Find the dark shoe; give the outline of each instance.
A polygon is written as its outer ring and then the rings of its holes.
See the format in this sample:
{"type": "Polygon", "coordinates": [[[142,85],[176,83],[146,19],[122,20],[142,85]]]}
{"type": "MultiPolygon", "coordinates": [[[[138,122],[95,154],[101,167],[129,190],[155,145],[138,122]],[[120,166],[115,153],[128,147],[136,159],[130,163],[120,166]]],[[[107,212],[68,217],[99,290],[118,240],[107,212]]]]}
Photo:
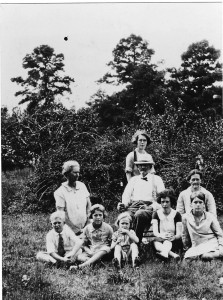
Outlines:
{"type": "Polygon", "coordinates": [[[133,263],[133,268],[135,268],[139,267],[140,263],[140,261],[139,257],[136,257],[133,263]]]}
{"type": "Polygon", "coordinates": [[[116,269],[120,269],[121,267],[117,258],[113,258],[112,262],[114,266],[116,269]]]}

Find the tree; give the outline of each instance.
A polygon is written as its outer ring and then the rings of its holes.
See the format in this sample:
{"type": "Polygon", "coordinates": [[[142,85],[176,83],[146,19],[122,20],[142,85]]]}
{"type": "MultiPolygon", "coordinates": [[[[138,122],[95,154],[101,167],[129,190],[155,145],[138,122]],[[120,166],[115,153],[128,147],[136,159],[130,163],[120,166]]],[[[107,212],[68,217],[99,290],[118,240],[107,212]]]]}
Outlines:
{"type": "Polygon", "coordinates": [[[27,108],[29,112],[41,105],[44,107],[49,107],[55,100],[56,96],[62,95],[66,92],[71,93],[70,84],[75,80],[68,76],[63,76],[64,68],[64,64],[63,62],[64,58],[64,54],[55,54],[54,49],[46,45],[42,45],[35,48],[31,54],[27,54],[23,60],[23,68],[28,70],[28,75],[26,79],[19,77],[12,78],[11,81],[15,82],[24,88],[16,93],[15,96],[22,96],[22,100],[18,103],[21,104],[28,102],[29,103],[27,108]]]}
{"type": "Polygon", "coordinates": [[[122,38],[113,51],[113,55],[114,59],[107,64],[114,70],[114,73],[106,73],[103,77],[99,82],[123,84],[131,83],[133,76],[133,74],[137,67],[142,64],[149,65],[151,58],[151,56],[155,53],[153,49],[148,48],[148,42],[144,40],[139,36],[132,34],[127,38],[122,38]]]}
{"type": "Polygon", "coordinates": [[[221,101],[217,102],[213,100],[213,97],[216,93],[220,95],[219,90],[215,85],[217,83],[222,80],[222,66],[218,60],[220,56],[220,51],[209,45],[208,40],[204,40],[192,44],[188,47],[187,51],[183,53],[181,57],[183,62],[178,70],[174,69],[168,69],[171,73],[171,80],[169,83],[173,94],[175,94],[175,98],[180,97],[183,101],[188,109],[203,111],[214,107],[218,112],[221,106],[221,101]]]}
{"type": "Polygon", "coordinates": [[[94,100],[93,105],[89,104],[97,113],[102,126],[112,128],[124,125],[135,125],[138,121],[137,109],[140,111],[142,106],[151,106],[155,114],[164,112],[165,94],[165,71],[158,71],[157,65],[151,63],[151,58],[154,53],[154,50],[149,48],[148,42],[142,39],[142,37],[132,34],[127,38],[122,38],[113,51],[113,55],[114,59],[107,64],[112,68],[112,72],[106,74],[97,82],[102,83],[126,85],[121,92],[116,93],[111,96],[107,96],[101,93],[96,95],[90,100],[94,100]]]}

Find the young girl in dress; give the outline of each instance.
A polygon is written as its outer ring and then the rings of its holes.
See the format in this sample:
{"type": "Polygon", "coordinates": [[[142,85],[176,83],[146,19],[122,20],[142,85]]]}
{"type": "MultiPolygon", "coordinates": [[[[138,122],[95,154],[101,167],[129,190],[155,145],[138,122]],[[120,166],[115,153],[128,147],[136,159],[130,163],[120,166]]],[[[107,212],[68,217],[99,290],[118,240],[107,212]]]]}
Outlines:
{"type": "Polygon", "coordinates": [[[118,229],[113,235],[112,238],[112,242],[111,249],[115,248],[114,249],[114,257],[113,262],[116,268],[121,268],[121,261],[123,260],[127,262],[131,254],[132,264],[133,267],[137,267],[139,263],[138,253],[139,253],[137,244],[139,241],[138,237],[137,237],[135,232],[131,229],[132,218],[128,212],[124,212],[119,215],[115,224],[117,225],[118,229]]]}
{"type": "Polygon", "coordinates": [[[105,216],[106,214],[104,206],[96,204],[91,207],[90,212],[90,219],[92,219],[92,223],[88,224],[83,231],[83,244],[84,252],[78,256],[78,260],[82,262],[79,266],[71,266],[69,270],[74,270],[79,269],[92,264],[100,260],[104,256],[110,252],[110,247],[113,231],[112,227],[108,224],[104,222],[105,216]]]}

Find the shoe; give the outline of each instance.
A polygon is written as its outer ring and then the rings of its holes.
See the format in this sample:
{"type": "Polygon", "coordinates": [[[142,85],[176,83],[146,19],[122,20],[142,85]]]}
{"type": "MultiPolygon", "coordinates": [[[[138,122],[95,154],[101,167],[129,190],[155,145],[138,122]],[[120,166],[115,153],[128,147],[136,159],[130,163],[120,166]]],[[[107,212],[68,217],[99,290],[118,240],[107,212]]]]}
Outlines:
{"type": "Polygon", "coordinates": [[[179,255],[178,255],[174,257],[173,258],[175,262],[179,262],[181,259],[179,255]]]}
{"type": "Polygon", "coordinates": [[[74,272],[78,270],[79,268],[79,266],[71,266],[69,269],[70,272],[74,272]]]}
{"type": "Polygon", "coordinates": [[[117,258],[113,258],[112,262],[114,266],[116,269],[120,269],[121,267],[119,262],[117,258]]]}
{"type": "Polygon", "coordinates": [[[138,268],[140,264],[140,260],[139,257],[136,257],[134,260],[133,264],[133,268],[138,268]]]}

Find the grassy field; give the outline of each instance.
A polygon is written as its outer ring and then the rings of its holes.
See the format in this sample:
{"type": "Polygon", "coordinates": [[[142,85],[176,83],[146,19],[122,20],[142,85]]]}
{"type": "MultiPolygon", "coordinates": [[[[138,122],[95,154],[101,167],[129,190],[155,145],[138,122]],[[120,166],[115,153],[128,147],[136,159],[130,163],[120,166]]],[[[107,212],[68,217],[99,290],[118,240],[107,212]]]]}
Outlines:
{"type": "MultiPolygon", "coordinates": [[[[48,266],[36,261],[35,256],[39,250],[45,250],[45,235],[51,227],[49,220],[49,216],[45,214],[24,214],[16,215],[7,213],[2,216],[2,273],[3,299],[24,300],[29,299],[35,300],[48,299],[63,300],[76,299],[85,300],[89,299],[94,300],[131,300],[135,299],[140,300],[163,300],[167,299],[188,300],[198,299],[203,300],[217,300],[223,299],[223,286],[219,286],[219,278],[223,276],[223,266],[222,261],[205,262],[195,261],[187,264],[182,262],[177,264],[174,262],[165,263],[156,258],[150,247],[145,246],[142,264],[138,269],[134,270],[129,266],[125,266],[120,274],[117,272],[109,261],[98,265],[93,268],[89,267],[75,273],[71,273],[67,270],[48,266]]],[[[13,173],[14,178],[9,174],[5,174],[2,178],[2,190],[5,203],[12,196],[24,186],[27,173],[17,174],[13,173]],[[20,177],[20,181],[17,180],[18,174],[20,177]]],[[[116,216],[115,213],[109,213],[110,217],[107,221],[113,225],[116,216]]],[[[221,218],[221,225],[223,225],[223,218],[221,218]]]]}
{"type": "Polygon", "coordinates": [[[223,299],[223,289],[219,284],[219,278],[223,276],[223,272],[222,261],[181,263],[176,264],[175,262],[165,263],[156,258],[149,248],[145,248],[145,252],[143,264],[137,270],[133,270],[129,265],[123,268],[122,273],[118,273],[109,262],[82,270],[74,274],[64,269],[50,268],[35,260],[35,255],[38,250],[45,249],[45,234],[50,228],[50,224],[47,215],[21,215],[17,216],[3,215],[3,250],[2,254],[3,260],[3,299],[51,299],[102,299],[100,300],[119,299],[127,300],[134,299],[157,299],[175,299],[182,300],[203,299],[212,300],[223,299]],[[25,274],[28,279],[23,280],[25,274]]]}

